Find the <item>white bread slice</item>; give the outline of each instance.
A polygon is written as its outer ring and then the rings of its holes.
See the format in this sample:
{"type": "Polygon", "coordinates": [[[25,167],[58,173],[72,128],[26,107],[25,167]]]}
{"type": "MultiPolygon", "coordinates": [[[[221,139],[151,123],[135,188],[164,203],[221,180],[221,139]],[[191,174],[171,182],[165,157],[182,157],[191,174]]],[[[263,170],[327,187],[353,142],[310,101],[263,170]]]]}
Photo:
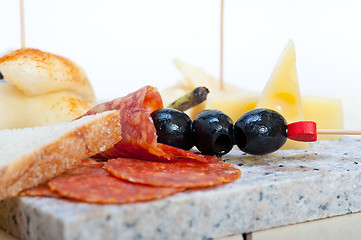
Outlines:
{"type": "Polygon", "coordinates": [[[121,127],[119,121],[119,111],[110,111],[88,116],[69,122],[65,122],[52,125],[38,127],[8,130],[0,130],[0,200],[16,196],[21,190],[35,186],[58,175],[68,168],[72,167],[83,159],[90,157],[111,147],[121,139],[121,127]]]}

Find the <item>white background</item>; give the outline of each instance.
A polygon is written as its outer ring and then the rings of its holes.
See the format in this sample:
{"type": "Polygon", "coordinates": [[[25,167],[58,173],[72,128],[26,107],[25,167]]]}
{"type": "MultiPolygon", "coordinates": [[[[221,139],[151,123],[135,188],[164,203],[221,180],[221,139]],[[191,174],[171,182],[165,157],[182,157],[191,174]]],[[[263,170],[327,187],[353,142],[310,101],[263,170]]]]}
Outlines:
{"type": "MultiPolygon", "coordinates": [[[[176,58],[201,67],[214,76],[219,76],[220,10],[220,0],[130,0],[126,1],[106,0],[25,0],[26,45],[67,57],[80,65],[85,69],[99,99],[111,99],[125,94],[147,84],[155,86],[162,89],[173,84],[182,77],[172,62],[176,58]]],[[[287,41],[292,38],[296,44],[297,67],[302,94],[336,97],[345,99],[347,105],[351,98],[358,98],[361,85],[361,6],[357,1],[308,0],[302,1],[278,0],[254,0],[250,1],[232,0],[225,0],[224,25],[224,79],[249,90],[262,91],[287,41]]],[[[0,53],[20,48],[19,0],[0,0],[0,53]]],[[[357,102],[351,105],[356,113],[361,108],[357,102]]]]}

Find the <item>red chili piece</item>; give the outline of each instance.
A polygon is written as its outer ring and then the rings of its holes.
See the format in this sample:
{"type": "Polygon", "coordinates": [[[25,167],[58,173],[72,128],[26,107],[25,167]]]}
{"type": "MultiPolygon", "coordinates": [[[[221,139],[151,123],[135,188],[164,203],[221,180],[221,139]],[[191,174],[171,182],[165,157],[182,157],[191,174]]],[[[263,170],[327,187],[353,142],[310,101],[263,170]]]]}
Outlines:
{"type": "Polygon", "coordinates": [[[313,142],[317,140],[317,130],[316,123],[312,121],[298,121],[300,122],[296,122],[289,124],[288,125],[288,129],[287,136],[288,138],[296,141],[309,142],[313,142]]]}

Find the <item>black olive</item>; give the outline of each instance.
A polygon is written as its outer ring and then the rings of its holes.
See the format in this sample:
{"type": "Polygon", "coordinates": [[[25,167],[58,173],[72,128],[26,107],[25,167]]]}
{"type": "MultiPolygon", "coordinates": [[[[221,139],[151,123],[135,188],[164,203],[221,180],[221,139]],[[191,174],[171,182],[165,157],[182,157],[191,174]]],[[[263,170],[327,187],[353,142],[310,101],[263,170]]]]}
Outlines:
{"type": "Polygon", "coordinates": [[[265,109],[260,108],[252,110],[242,115],[235,123],[234,128],[235,141],[238,147],[243,151],[250,154],[259,155],[267,154],[273,152],[277,150],[283,146],[287,139],[287,122],[280,114],[273,110],[265,109]]]}
{"type": "Polygon", "coordinates": [[[190,150],[193,146],[191,138],[191,120],[189,116],[183,112],[175,109],[169,109],[165,108],[161,109],[155,111],[151,114],[157,134],[158,138],[157,139],[158,142],[186,150],[190,150]]]}
{"type": "Polygon", "coordinates": [[[3,78],[3,76],[0,71],[0,80],[4,79],[3,78]]]}
{"type": "Polygon", "coordinates": [[[224,113],[218,110],[204,110],[196,116],[192,123],[192,139],[194,144],[197,148],[202,154],[221,156],[229,152],[232,148],[234,144],[233,141],[233,123],[230,117],[229,117],[224,113]]]}

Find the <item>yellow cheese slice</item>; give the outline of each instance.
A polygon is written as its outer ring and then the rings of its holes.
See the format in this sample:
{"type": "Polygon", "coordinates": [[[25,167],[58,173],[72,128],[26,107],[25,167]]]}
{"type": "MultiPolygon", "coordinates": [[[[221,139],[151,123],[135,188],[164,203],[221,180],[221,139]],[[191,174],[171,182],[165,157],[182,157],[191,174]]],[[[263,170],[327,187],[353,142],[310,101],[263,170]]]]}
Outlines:
{"type": "MultiPolygon", "coordinates": [[[[287,44],[269,80],[264,89],[256,107],[259,108],[265,108],[272,109],[278,112],[286,119],[287,123],[290,123],[304,120],[304,116],[300,91],[299,88],[296,66],[295,45],[291,39],[287,44]]],[[[284,145],[283,149],[301,149],[308,148],[308,143],[299,142],[291,140],[287,140],[286,144],[284,145]]]]}
{"type": "MultiPolygon", "coordinates": [[[[253,93],[249,91],[225,82],[223,90],[220,89],[220,80],[206,73],[202,68],[196,67],[184,62],[179,60],[175,60],[174,63],[175,65],[180,71],[184,76],[189,88],[188,87],[188,91],[192,91],[194,88],[202,86],[207,87],[209,91],[206,102],[199,105],[187,111],[187,112],[193,120],[197,114],[207,108],[214,108],[220,106],[216,103],[221,98],[230,96],[232,100],[233,99],[243,100],[253,93]],[[212,106],[213,103],[218,105],[212,106]]],[[[240,106],[240,111],[242,111],[242,106],[240,106]]],[[[183,87],[184,82],[180,83],[183,87]]],[[[164,95],[169,95],[168,93],[164,93],[164,95]]]]}
{"type": "Polygon", "coordinates": [[[242,116],[246,112],[255,108],[256,105],[259,98],[259,93],[251,93],[247,94],[239,93],[230,94],[223,92],[218,92],[214,94],[210,98],[206,100],[205,105],[205,109],[217,109],[222,111],[230,117],[233,121],[235,123],[241,115],[242,116]]]}
{"type": "MultiPolygon", "coordinates": [[[[316,121],[318,129],[343,129],[343,121],[342,104],[341,100],[323,97],[304,96],[300,102],[300,96],[295,61],[295,50],[293,42],[291,40],[286,47],[265,89],[262,94],[248,91],[231,85],[226,83],[226,91],[219,91],[218,80],[204,72],[201,68],[197,68],[176,59],[175,63],[182,72],[185,77],[175,85],[166,89],[161,92],[165,107],[178,98],[193,90],[195,86],[206,86],[211,90],[205,102],[185,112],[193,119],[200,112],[205,109],[218,109],[226,113],[235,122],[241,115],[250,110],[262,106],[274,109],[281,113],[287,119],[288,123],[303,120],[316,121]]],[[[295,142],[290,140],[283,148],[307,148],[308,144],[306,143],[295,142]]],[[[342,136],[336,135],[319,135],[318,140],[327,140],[338,139],[342,136]]]]}
{"type": "MultiPolygon", "coordinates": [[[[308,96],[302,97],[302,102],[305,120],[315,121],[318,129],[343,129],[344,127],[343,109],[342,105],[342,101],[338,99],[322,97],[308,96]]],[[[339,139],[343,136],[339,135],[317,135],[318,140],[334,140],[339,139]]]]}
{"type": "MultiPolygon", "coordinates": [[[[307,96],[302,96],[302,103],[304,115],[304,120],[313,121],[317,123],[317,129],[344,129],[344,123],[342,101],[339,99],[325,97],[307,96]]],[[[226,113],[234,122],[246,112],[255,108],[260,97],[260,93],[255,93],[248,96],[240,95],[221,95],[220,93],[218,98],[214,97],[206,101],[205,105],[206,109],[218,109],[226,113]]],[[[318,135],[318,140],[333,140],[340,139],[342,135],[318,135]]]]}
{"type": "MultiPolygon", "coordinates": [[[[202,68],[196,67],[184,62],[179,60],[175,60],[174,63],[175,65],[180,71],[184,76],[188,86],[191,92],[195,88],[203,86],[208,88],[210,93],[223,92],[229,93],[242,92],[248,92],[248,91],[232,84],[224,83],[223,89],[221,91],[220,80],[206,73],[202,68]]],[[[183,86],[184,82],[183,80],[182,84],[183,86]]]]}
{"type": "Polygon", "coordinates": [[[175,60],[174,63],[175,65],[184,76],[186,81],[187,81],[188,85],[191,90],[198,87],[203,86],[207,87],[210,91],[216,90],[218,91],[220,87],[220,82],[214,77],[207,74],[202,68],[196,67],[184,62],[179,60],[175,60]]]}

